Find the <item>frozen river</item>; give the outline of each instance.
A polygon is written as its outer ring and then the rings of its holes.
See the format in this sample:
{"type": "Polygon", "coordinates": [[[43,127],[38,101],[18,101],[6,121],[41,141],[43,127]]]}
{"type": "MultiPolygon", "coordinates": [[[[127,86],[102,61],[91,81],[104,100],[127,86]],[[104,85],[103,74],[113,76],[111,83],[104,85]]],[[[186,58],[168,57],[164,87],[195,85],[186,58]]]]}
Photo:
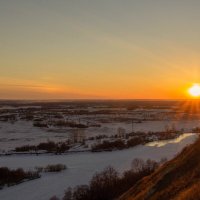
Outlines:
{"type": "Polygon", "coordinates": [[[10,168],[16,168],[21,167],[25,169],[34,169],[35,166],[45,166],[49,164],[56,164],[61,163],[67,165],[68,169],[60,173],[49,173],[43,174],[41,178],[36,180],[31,181],[7,188],[0,190],[0,199],[5,200],[48,200],[51,196],[56,195],[59,197],[63,196],[65,189],[70,186],[72,187],[81,184],[87,184],[90,179],[95,172],[103,170],[106,166],[112,166],[122,172],[123,171],[130,168],[131,163],[134,158],[137,158],[159,160],[164,157],[171,159],[185,147],[185,146],[194,142],[197,137],[197,134],[185,134],[174,140],[163,141],[137,146],[137,147],[125,150],[109,152],[93,153],[88,152],[86,153],[79,153],[64,155],[24,155],[18,156],[14,155],[10,156],[4,156],[0,157],[0,166],[6,166],[10,168]]]}

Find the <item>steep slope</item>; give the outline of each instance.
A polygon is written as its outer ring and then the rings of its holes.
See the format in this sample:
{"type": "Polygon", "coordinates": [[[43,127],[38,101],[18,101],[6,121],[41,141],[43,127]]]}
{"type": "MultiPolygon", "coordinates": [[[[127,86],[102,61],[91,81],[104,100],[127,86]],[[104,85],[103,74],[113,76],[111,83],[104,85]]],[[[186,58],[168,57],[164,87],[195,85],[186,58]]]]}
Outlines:
{"type": "Polygon", "coordinates": [[[200,138],[195,143],[187,147],[175,158],[159,168],[156,172],[149,176],[144,178],[139,182],[132,188],[119,198],[119,200],[161,200],[159,199],[166,200],[200,200],[200,138]]]}

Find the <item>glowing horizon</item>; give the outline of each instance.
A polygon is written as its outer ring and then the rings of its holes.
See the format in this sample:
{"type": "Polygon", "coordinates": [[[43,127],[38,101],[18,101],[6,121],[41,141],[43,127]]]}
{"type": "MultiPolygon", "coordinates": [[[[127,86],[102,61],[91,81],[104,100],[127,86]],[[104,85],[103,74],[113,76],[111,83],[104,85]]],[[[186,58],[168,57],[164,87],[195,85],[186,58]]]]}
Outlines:
{"type": "Polygon", "coordinates": [[[200,30],[199,24],[200,16],[199,12],[200,2],[194,0],[188,1],[184,0],[164,1],[135,1],[104,0],[82,1],[43,1],[9,0],[0,2],[1,47],[0,52],[0,99],[193,99],[187,90],[195,83],[200,82],[199,38],[200,30]]]}

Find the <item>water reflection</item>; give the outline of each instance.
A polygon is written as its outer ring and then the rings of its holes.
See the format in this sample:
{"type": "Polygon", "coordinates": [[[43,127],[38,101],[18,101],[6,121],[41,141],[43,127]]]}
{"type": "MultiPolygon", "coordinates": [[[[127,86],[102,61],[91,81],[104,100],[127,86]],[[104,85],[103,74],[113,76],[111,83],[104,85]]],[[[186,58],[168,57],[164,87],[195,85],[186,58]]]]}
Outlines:
{"type": "Polygon", "coordinates": [[[168,140],[157,141],[151,142],[146,144],[146,146],[149,146],[154,147],[152,146],[160,147],[164,146],[168,144],[173,144],[178,143],[183,140],[189,137],[193,137],[195,141],[196,138],[197,140],[197,134],[195,133],[185,133],[181,135],[177,138],[168,140]]]}

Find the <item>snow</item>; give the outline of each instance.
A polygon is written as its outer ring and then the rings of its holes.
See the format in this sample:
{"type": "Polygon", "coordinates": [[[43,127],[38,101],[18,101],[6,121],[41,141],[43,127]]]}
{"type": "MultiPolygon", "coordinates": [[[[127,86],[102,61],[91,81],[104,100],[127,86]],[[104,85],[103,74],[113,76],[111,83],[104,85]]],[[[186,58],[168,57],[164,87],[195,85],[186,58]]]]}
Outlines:
{"type": "MultiPolygon", "coordinates": [[[[68,139],[73,131],[74,130],[70,128],[60,129],[49,130],[44,128],[33,127],[32,122],[22,121],[18,121],[14,123],[0,122],[0,151],[5,150],[11,150],[15,148],[23,145],[32,144],[38,144],[41,142],[45,142],[48,140],[58,141],[62,141],[68,139]]],[[[185,120],[174,121],[170,121],[165,120],[161,121],[145,121],[141,123],[133,123],[133,131],[142,131],[146,132],[151,131],[155,132],[156,131],[161,131],[165,130],[165,127],[174,125],[175,128],[179,130],[183,128],[187,132],[191,132],[192,129],[200,125],[200,120],[191,120],[183,121],[185,120]]],[[[130,123],[120,122],[122,123],[101,123],[102,127],[90,127],[84,131],[85,136],[87,137],[101,135],[110,135],[117,134],[117,129],[120,127],[125,129],[127,134],[132,131],[132,124],[130,123]]]]}
{"type": "Polygon", "coordinates": [[[62,133],[56,132],[48,132],[44,129],[39,128],[32,125],[32,122],[22,121],[18,121],[14,123],[0,122],[0,151],[5,150],[11,150],[17,147],[28,144],[37,144],[41,142],[46,141],[49,139],[51,140],[58,141],[66,140],[68,135],[66,132],[62,133]]]}
{"type": "Polygon", "coordinates": [[[49,164],[56,164],[61,163],[67,165],[68,169],[59,173],[53,173],[42,174],[42,178],[38,179],[0,190],[0,199],[5,200],[14,200],[18,199],[23,200],[48,200],[51,196],[55,195],[62,197],[64,192],[66,188],[70,186],[72,187],[81,184],[87,184],[95,172],[103,170],[106,167],[110,165],[116,168],[121,172],[129,168],[131,163],[134,158],[150,159],[159,160],[164,157],[171,159],[187,145],[193,143],[197,137],[197,134],[185,134],[180,138],[176,139],[167,141],[162,145],[154,144],[148,145],[140,145],[134,148],[118,151],[109,152],[93,153],[88,152],[86,153],[73,153],[65,155],[20,155],[4,156],[0,157],[0,166],[6,166],[10,168],[15,168],[22,167],[25,169],[34,169],[35,166],[45,166],[49,164]]]}

